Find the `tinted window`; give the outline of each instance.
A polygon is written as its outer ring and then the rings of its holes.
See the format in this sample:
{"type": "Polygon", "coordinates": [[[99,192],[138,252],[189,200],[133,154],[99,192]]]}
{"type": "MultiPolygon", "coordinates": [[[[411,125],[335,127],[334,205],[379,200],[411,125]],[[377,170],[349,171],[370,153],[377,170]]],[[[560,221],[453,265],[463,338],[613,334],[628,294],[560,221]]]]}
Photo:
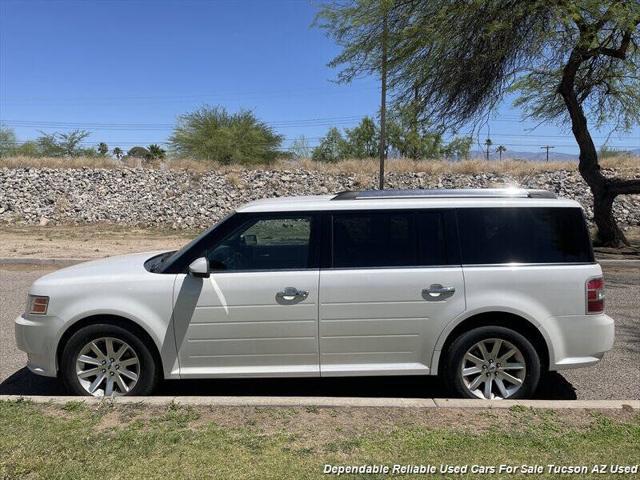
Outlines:
{"type": "Polygon", "coordinates": [[[442,222],[442,215],[439,213],[379,212],[336,213],[333,218],[333,266],[339,268],[378,267],[440,265],[446,263],[444,259],[444,244],[442,222]]]}
{"type": "Polygon", "coordinates": [[[208,259],[211,270],[233,271],[244,270],[267,270],[308,268],[310,255],[311,216],[297,216],[293,217],[264,218],[252,220],[207,250],[205,254],[208,259]]]}
{"type": "Polygon", "coordinates": [[[517,262],[522,263],[556,263],[589,262],[593,261],[593,257],[588,233],[581,209],[577,208],[470,208],[458,210],[458,218],[463,264],[489,264],[517,262]]]}
{"type": "MultiPolygon", "coordinates": [[[[425,212],[418,213],[416,217],[417,221],[418,231],[420,262],[421,265],[444,265],[452,262],[447,262],[447,244],[445,238],[444,218],[442,213],[436,212],[425,212]]],[[[455,248],[455,244],[450,246],[455,248]]]]}

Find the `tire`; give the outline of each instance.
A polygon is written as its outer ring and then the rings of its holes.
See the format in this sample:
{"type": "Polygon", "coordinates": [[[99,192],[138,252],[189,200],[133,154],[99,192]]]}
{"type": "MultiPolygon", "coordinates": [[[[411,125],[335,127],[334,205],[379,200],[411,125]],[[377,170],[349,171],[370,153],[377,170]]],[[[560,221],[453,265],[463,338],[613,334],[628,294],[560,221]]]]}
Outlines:
{"type": "Polygon", "coordinates": [[[156,362],[148,346],[135,335],[120,326],[108,324],[94,324],[80,329],[71,336],[62,351],[61,364],[61,376],[67,389],[77,395],[109,396],[116,395],[142,396],[150,394],[160,380],[160,367],[156,362]]]}
{"type": "Polygon", "coordinates": [[[497,326],[484,326],[465,332],[455,339],[448,349],[444,365],[445,369],[443,373],[444,381],[453,393],[464,398],[518,399],[531,397],[537,388],[541,374],[541,363],[539,355],[531,343],[521,334],[508,328],[497,326]],[[498,343],[498,352],[493,351],[498,343]],[[518,351],[513,353],[513,346],[518,351]],[[487,387],[489,394],[487,398],[487,387]]]}

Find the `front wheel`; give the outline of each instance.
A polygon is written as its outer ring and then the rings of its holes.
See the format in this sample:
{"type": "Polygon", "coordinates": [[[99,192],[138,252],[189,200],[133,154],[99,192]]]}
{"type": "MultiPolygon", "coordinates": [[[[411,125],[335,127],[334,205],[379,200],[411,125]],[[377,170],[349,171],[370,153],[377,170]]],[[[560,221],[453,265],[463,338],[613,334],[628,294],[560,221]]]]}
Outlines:
{"type": "Polygon", "coordinates": [[[500,326],[488,326],[477,328],[464,333],[454,341],[448,350],[444,372],[445,380],[454,392],[463,397],[485,399],[509,399],[528,398],[535,392],[540,378],[541,365],[539,356],[530,342],[518,332],[500,326]]]}
{"type": "Polygon", "coordinates": [[[148,347],[139,338],[119,326],[107,324],[97,324],[82,328],[73,334],[63,349],[61,364],[62,378],[67,388],[77,395],[108,396],[133,395],[148,395],[158,382],[159,370],[148,347]]]}

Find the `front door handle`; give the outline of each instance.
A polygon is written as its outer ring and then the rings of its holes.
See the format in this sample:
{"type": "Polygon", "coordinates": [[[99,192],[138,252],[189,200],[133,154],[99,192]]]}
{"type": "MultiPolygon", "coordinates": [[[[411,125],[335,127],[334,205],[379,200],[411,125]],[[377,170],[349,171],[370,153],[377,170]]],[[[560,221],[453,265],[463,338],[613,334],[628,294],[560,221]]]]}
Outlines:
{"type": "Polygon", "coordinates": [[[308,297],[308,291],[300,290],[294,287],[287,287],[282,291],[276,293],[276,299],[278,303],[285,304],[290,304],[300,302],[308,297]]]}
{"type": "Polygon", "coordinates": [[[431,284],[430,287],[422,290],[422,295],[425,300],[430,301],[441,301],[449,298],[454,295],[455,291],[455,287],[448,286],[444,286],[440,284],[431,284]]]}

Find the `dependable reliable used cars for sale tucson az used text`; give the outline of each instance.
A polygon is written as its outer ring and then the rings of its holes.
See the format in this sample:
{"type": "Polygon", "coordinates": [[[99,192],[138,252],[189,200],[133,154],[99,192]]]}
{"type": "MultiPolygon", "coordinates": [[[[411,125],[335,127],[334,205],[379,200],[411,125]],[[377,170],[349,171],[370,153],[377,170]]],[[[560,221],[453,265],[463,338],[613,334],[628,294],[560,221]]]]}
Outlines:
{"type": "Polygon", "coordinates": [[[367,375],[441,375],[454,394],[464,397],[494,399],[531,397],[544,372],[594,365],[614,343],[614,321],[604,313],[603,271],[595,261],[581,205],[545,191],[514,189],[476,190],[398,190],[347,192],[334,195],[264,199],[242,206],[178,251],[134,254],[83,263],[45,275],[31,286],[25,313],[14,322],[18,347],[28,354],[28,368],[38,375],[60,376],[70,391],[82,395],[148,395],[163,378],[362,376],[367,375]]]}

